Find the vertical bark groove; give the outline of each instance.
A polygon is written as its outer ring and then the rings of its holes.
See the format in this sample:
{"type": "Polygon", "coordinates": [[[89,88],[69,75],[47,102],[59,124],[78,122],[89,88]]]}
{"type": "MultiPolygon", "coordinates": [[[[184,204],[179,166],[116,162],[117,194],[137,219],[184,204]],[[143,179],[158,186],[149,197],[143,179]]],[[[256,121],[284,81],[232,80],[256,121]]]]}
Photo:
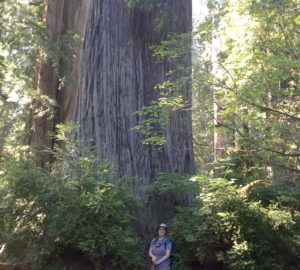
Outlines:
{"type": "MultiPolygon", "coordinates": [[[[40,60],[40,64],[37,69],[36,81],[37,97],[35,104],[36,111],[51,109],[42,104],[42,99],[38,98],[45,95],[57,102],[56,111],[56,115],[54,118],[49,112],[41,117],[37,115],[34,111],[30,118],[30,134],[29,143],[40,150],[47,148],[52,148],[53,141],[49,136],[50,131],[52,133],[56,124],[61,122],[65,122],[73,119],[75,101],[79,84],[79,76],[80,50],[78,47],[77,51],[78,57],[75,59],[68,59],[66,63],[63,63],[55,70],[53,60],[46,56],[41,56],[40,60]],[[59,76],[64,76],[70,74],[70,79],[71,83],[67,85],[61,90],[59,90],[59,76]]],[[[45,0],[45,6],[44,17],[47,28],[47,34],[49,39],[50,47],[55,48],[59,47],[62,40],[63,35],[69,31],[77,34],[83,38],[86,25],[86,20],[88,13],[90,4],[90,0],[80,1],[82,0],[45,0]]],[[[45,153],[40,153],[38,157],[38,164],[44,166],[46,162],[50,162],[50,155],[45,153]]]]}
{"type": "MultiPolygon", "coordinates": [[[[161,12],[161,8],[156,6],[148,10],[129,9],[123,0],[92,0],[83,50],[81,81],[81,87],[78,93],[76,119],[80,126],[78,137],[88,146],[95,146],[98,154],[103,158],[109,160],[117,167],[119,174],[124,177],[137,179],[137,185],[135,191],[137,196],[143,198],[147,196],[144,188],[153,182],[158,172],[173,172],[187,174],[195,173],[191,129],[191,116],[189,110],[183,110],[174,114],[166,131],[167,143],[161,148],[143,144],[145,136],[133,129],[141,120],[135,112],[140,110],[158,98],[158,93],[154,90],[154,86],[167,80],[165,75],[172,66],[165,63],[157,64],[149,47],[167,38],[169,32],[181,33],[191,31],[192,23],[191,0],[164,0],[158,1],[165,7],[169,14],[167,23],[161,30],[157,32],[157,15],[161,12]]],[[[145,215],[145,226],[144,230],[153,229],[153,224],[160,222],[162,218],[169,218],[174,209],[174,201],[170,198],[161,198],[150,194],[148,201],[148,211],[145,215]]],[[[189,104],[191,100],[190,87],[188,83],[182,90],[185,99],[189,104]]],[[[191,62],[190,55],[182,63],[185,67],[190,68],[191,62]]]]}

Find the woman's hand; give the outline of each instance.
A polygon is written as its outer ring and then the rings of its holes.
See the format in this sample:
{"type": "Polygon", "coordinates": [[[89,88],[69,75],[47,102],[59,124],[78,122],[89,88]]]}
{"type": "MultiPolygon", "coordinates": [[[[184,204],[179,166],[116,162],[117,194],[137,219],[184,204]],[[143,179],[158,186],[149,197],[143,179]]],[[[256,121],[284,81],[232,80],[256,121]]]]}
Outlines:
{"type": "Polygon", "coordinates": [[[157,262],[157,258],[154,256],[150,257],[152,258],[152,261],[155,266],[157,262]]]}
{"type": "Polygon", "coordinates": [[[167,250],[166,253],[166,255],[159,260],[158,260],[153,261],[152,259],[153,264],[156,265],[160,264],[161,263],[170,257],[171,253],[171,250],[167,250]]]}

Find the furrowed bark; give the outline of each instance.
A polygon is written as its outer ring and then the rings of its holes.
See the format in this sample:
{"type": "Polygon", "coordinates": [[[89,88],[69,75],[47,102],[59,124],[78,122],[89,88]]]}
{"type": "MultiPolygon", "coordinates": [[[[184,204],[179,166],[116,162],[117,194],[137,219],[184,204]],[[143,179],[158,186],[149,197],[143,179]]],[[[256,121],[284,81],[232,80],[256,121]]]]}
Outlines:
{"type": "MultiPolygon", "coordinates": [[[[53,62],[53,57],[44,55],[40,57],[40,63],[37,68],[36,77],[36,82],[37,96],[33,103],[34,108],[31,114],[29,122],[30,130],[29,144],[35,147],[39,152],[37,159],[38,165],[42,166],[51,161],[51,157],[49,153],[43,152],[46,148],[52,148],[53,144],[53,140],[49,134],[54,132],[55,126],[58,123],[65,122],[73,119],[74,104],[76,99],[79,82],[80,52],[81,47],[76,49],[77,58],[64,61],[53,62]],[[63,87],[59,91],[59,78],[67,75],[70,79],[70,83],[63,87]],[[44,96],[48,97],[56,103],[55,109],[45,102],[44,96]]],[[[61,53],[60,49],[62,45],[63,36],[70,32],[83,37],[85,32],[86,20],[90,4],[90,0],[80,1],[82,0],[46,0],[45,5],[44,18],[47,28],[47,34],[49,41],[49,45],[54,54],[61,53]]]]}
{"type": "MultiPolygon", "coordinates": [[[[101,157],[110,161],[115,165],[121,177],[136,179],[133,190],[138,198],[148,198],[148,209],[144,215],[142,232],[145,236],[153,233],[153,226],[164,220],[168,220],[174,212],[175,202],[171,196],[161,197],[154,194],[147,194],[145,190],[156,178],[158,172],[173,172],[183,174],[191,174],[195,172],[191,128],[191,114],[188,108],[191,102],[190,84],[185,84],[181,89],[183,97],[188,104],[186,109],[175,112],[166,130],[162,132],[166,135],[167,141],[163,147],[148,146],[143,143],[145,136],[134,129],[141,121],[136,112],[159,98],[158,92],[154,90],[154,85],[166,81],[166,73],[172,69],[172,63],[157,63],[149,47],[167,39],[168,32],[182,33],[191,31],[192,21],[191,0],[161,0],[155,2],[160,4],[145,10],[129,8],[122,0],[93,0],[88,22],[83,51],[81,74],[81,87],[78,94],[76,119],[80,126],[78,137],[86,146],[95,147],[97,152],[101,157]],[[157,24],[158,18],[167,21],[159,30],[157,24]],[[166,17],[160,17],[162,10],[167,12],[166,17]]],[[[189,69],[191,64],[191,56],[187,55],[180,64],[189,69]]]]}

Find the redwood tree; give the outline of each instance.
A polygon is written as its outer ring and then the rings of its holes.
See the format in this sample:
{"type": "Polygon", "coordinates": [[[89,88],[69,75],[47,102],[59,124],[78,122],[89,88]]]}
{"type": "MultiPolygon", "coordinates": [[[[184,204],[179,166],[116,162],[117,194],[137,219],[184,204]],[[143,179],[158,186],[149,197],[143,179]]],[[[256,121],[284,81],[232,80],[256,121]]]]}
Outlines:
{"type": "Polygon", "coordinates": [[[35,147],[38,151],[38,164],[43,167],[46,162],[51,162],[51,157],[49,153],[43,151],[47,148],[53,148],[53,140],[49,134],[54,132],[55,124],[68,121],[73,120],[74,108],[79,81],[80,45],[72,53],[77,53],[77,58],[71,58],[68,52],[70,43],[75,34],[81,37],[84,36],[87,15],[89,10],[90,0],[80,1],[82,0],[44,0],[45,7],[43,16],[47,31],[47,44],[48,49],[47,53],[41,53],[39,57],[39,64],[37,67],[35,80],[37,92],[34,102],[29,124],[30,130],[29,144],[35,147]],[[70,83],[63,85],[62,80],[67,77],[70,83]]]}
{"type": "MultiPolygon", "coordinates": [[[[186,54],[181,60],[158,63],[153,56],[153,52],[150,47],[159,43],[167,38],[168,33],[183,33],[190,32],[192,27],[192,11],[191,0],[167,0],[151,1],[144,5],[129,7],[127,1],[119,0],[102,1],[92,0],[84,44],[81,71],[81,86],[79,90],[76,111],[76,119],[80,126],[78,137],[85,145],[94,147],[101,157],[110,161],[115,165],[121,177],[136,179],[134,191],[137,196],[145,199],[147,195],[144,189],[155,180],[158,172],[172,172],[182,174],[194,174],[194,163],[191,126],[191,114],[189,108],[191,102],[190,83],[184,83],[180,90],[186,104],[185,108],[172,114],[166,128],[160,131],[166,136],[166,144],[160,147],[144,144],[145,135],[134,129],[143,119],[135,113],[159,98],[159,93],[154,90],[155,85],[163,82],[167,79],[166,75],[174,66],[179,65],[185,67],[179,76],[186,76],[191,64],[191,53],[186,54]]],[[[148,195],[148,209],[144,215],[142,233],[147,235],[152,231],[154,224],[169,218],[174,211],[174,199],[169,197],[160,197],[153,194],[148,195]]]]}

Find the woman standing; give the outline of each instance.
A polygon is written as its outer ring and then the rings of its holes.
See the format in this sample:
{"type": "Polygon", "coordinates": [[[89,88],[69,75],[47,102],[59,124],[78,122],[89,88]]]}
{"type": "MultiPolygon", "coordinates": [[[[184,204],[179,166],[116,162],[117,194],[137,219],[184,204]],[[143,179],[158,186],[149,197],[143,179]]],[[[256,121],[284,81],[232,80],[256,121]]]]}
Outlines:
{"type": "Polygon", "coordinates": [[[170,270],[170,266],[171,262],[170,257],[172,249],[172,242],[168,237],[168,228],[166,224],[162,223],[158,226],[157,225],[155,238],[152,239],[149,251],[149,256],[151,257],[152,261],[152,266],[151,270],[170,270]]]}

